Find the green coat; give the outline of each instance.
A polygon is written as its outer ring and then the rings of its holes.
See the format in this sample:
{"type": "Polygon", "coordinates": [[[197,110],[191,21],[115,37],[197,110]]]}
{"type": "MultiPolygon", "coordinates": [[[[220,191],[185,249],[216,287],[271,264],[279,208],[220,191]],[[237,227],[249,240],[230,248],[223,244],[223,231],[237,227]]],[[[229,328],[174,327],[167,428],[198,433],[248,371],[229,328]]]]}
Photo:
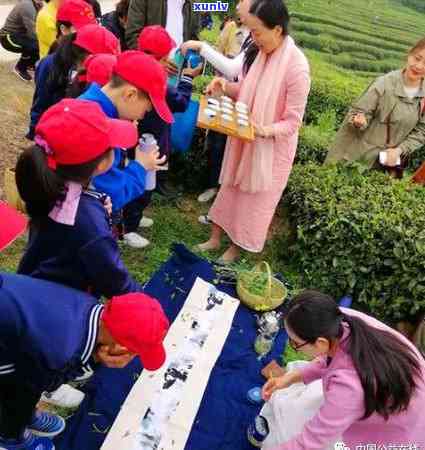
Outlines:
{"type": "MultiPolygon", "coordinates": [[[[128,47],[135,49],[137,48],[137,40],[141,31],[145,26],[156,25],[166,26],[167,10],[167,0],[130,0],[128,15],[128,20],[126,28],[126,39],[128,47]]],[[[193,0],[185,0],[183,7],[183,35],[184,41],[193,39],[198,40],[198,36],[200,25],[200,14],[193,11],[193,0]]]]}
{"type": "Polygon", "coordinates": [[[407,155],[425,144],[425,115],[422,115],[422,101],[425,95],[423,81],[418,95],[411,100],[405,92],[403,84],[402,71],[398,70],[387,74],[376,79],[350,109],[328,152],[325,164],[341,161],[360,161],[372,167],[378,157],[379,152],[394,147],[398,147],[402,150],[403,155],[407,155]],[[367,120],[367,125],[361,129],[356,128],[350,123],[351,117],[360,112],[365,113],[367,120]]]}

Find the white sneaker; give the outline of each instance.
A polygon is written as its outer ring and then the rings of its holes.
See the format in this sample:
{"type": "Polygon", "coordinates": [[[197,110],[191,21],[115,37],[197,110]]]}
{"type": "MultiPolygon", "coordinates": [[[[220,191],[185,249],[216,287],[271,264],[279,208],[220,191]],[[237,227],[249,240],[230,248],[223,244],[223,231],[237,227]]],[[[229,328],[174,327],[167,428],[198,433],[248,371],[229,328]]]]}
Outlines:
{"type": "Polygon", "coordinates": [[[125,243],[129,246],[133,248],[143,248],[147,247],[150,243],[150,241],[146,239],[137,233],[133,232],[129,232],[131,233],[124,234],[123,239],[125,243]]]}
{"type": "Polygon", "coordinates": [[[139,223],[139,227],[144,228],[148,228],[152,227],[154,223],[153,219],[152,219],[148,217],[143,216],[140,222],[139,223]]]}
{"type": "Polygon", "coordinates": [[[211,225],[212,223],[213,222],[209,219],[208,215],[200,215],[198,218],[198,222],[204,225],[211,225]]]}
{"type": "Polygon", "coordinates": [[[61,386],[54,392],[44,392],[41,397],[41,400],[46,403],[56,406],[67,408],[76,408],[80,405],[84,398],[85,394],[69,385],[65,384],[61,386]]]}
{"type": "Polygon", "coordinates": [[[215,197],[218,191],[216,188],[211,188],[200,194],[198,198],[198,202],[203,203],[209,202],[211,200],[215,197]]]}

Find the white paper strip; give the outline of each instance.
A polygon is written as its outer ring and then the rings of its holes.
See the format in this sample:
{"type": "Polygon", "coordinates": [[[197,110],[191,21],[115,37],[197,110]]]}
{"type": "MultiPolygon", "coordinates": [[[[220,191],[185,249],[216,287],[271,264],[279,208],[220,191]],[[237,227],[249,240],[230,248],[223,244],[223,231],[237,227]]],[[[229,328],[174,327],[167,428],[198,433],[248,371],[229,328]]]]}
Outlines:
{"type": "Polygon", "coordinates": [[[170,328],[164,342],[168,358],[162,368],[155,372],[144,371],[132,389],[103,445],[101,450],[184,450],[189,435],[212,370],[228,336],[234,316],[239,305],[239,301],[219,291],[212,285],[198,277],[178,316],[170,328]]]}

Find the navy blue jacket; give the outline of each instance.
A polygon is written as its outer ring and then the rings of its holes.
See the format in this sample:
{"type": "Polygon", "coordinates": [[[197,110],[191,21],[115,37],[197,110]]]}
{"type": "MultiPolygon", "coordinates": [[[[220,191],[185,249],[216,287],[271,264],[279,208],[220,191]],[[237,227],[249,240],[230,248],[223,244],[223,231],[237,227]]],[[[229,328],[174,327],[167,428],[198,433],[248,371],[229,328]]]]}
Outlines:
{"type": "MultiPolygon", "coordinates": [[[[140,137],[144,133],[148,133],[153,134],[158,144],[161,154],[169,156],[171,152],[171,125],[163,121],[154,109],[153,109],[139,122],[138,129],[140,137]]],[[[192,93],[192,78],[189,76],[182,76],[180,81],[177,87],[172,86],[168,86],[167,89],[166,101],[170,109],[173,113],[181,112],[185,112],[188,106],[192,93]]]]}
{"type": "Polygon", "coordinates": [[[14,375],[18,382],[31,387],[36,392],[51,391],[82,374],[82,368],[88,364],[96,344],[100,316],[103,308],[94,298],[84,293],[53,283],[13,274],[0,273],[0,376],[14,375]]]}
{"type": "Polygon", "coordinates": [[[35,88],[30,115],[30,119],[29,130],[26,136],[30,139],[34,139],[35,128],[42,114],[49,108],[64,98],[65,96],[66,86],[62,88],[49,80],[49,75],[54,64],[55,53],[52,53],[38,62],[35,73],[35,88]]]}
{"type": "MultiPolygon", "coordinates": [[[[109,195],[112,201],[113,212],[121,210],[126,204],[139,197],[144,193],[145,187],[146,171],[143,166],[136,161],[130,161],[124,168],[125,154],[121,149],[115,149],[113,165],[109,171],[96,177],[92,180],[92,184],[99,192],[103,192],[109,195]]],[[[93,101],[99,104],[106,115],[111,118],[118,119],[118,111],[107,95],[105,95],[98,84],[94,83],[78,98],[85,100],[93,101]]]]}
{"type": "Polygon", "coordinates": [[[18,269],[18,273],[46,280],[57,282],[80,290],[92,293],[96,297],[104,296],[108,298],[113,296],[142,290],[141,286],[130,276],[121,258],[117,242],[112,236],[108,217],[103,205],[102,195],[88,190],[81,197],[74,225],[70,226],[55,222],[49,218],[38,228],[32,227],[28,244],[18,269]]]}
{"type": "Polygon", "coordinates": [[[120,24],[119,17],[116,11],[112,11],[105,14],[101,17],[101,24],[107,29],[115,35],[120,41],[121,47],[121,51],[127,50],[127,45],[125,37],[125,28],[120,24]]]}

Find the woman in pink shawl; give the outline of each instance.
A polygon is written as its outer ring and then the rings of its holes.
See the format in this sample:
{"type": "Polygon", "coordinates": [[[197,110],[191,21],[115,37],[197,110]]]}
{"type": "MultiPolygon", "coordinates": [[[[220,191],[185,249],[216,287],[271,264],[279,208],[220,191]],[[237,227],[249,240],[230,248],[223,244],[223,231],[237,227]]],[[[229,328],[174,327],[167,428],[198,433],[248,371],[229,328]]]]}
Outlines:
{"type": "Polygon", "coordinates": [[[223,230],[233,242],[220,259],[226,264],[239,258],[240,249],[258,253],[263,250],[269,228],[275,211],[289,178],[297,146],[299,129],[302,122],[310,86],[309,65],[304,55],[296,46],[292,38],[288,35],[289,13],[282,0],[253,0],[247,24],[251,31],[252,37],[260,50],[247,75],[235,84],[216,77],[206,89],[212,93],[221,90],[227,95],[247,104],[254,122],[256,139],[252,142],[245,142],[235,138],[228,138],[220,179],[221,187],[216,199],[209,212],[209,217],[213,223],[210,239],[198,247],[201,251],[220,249],[223,230]]]}

